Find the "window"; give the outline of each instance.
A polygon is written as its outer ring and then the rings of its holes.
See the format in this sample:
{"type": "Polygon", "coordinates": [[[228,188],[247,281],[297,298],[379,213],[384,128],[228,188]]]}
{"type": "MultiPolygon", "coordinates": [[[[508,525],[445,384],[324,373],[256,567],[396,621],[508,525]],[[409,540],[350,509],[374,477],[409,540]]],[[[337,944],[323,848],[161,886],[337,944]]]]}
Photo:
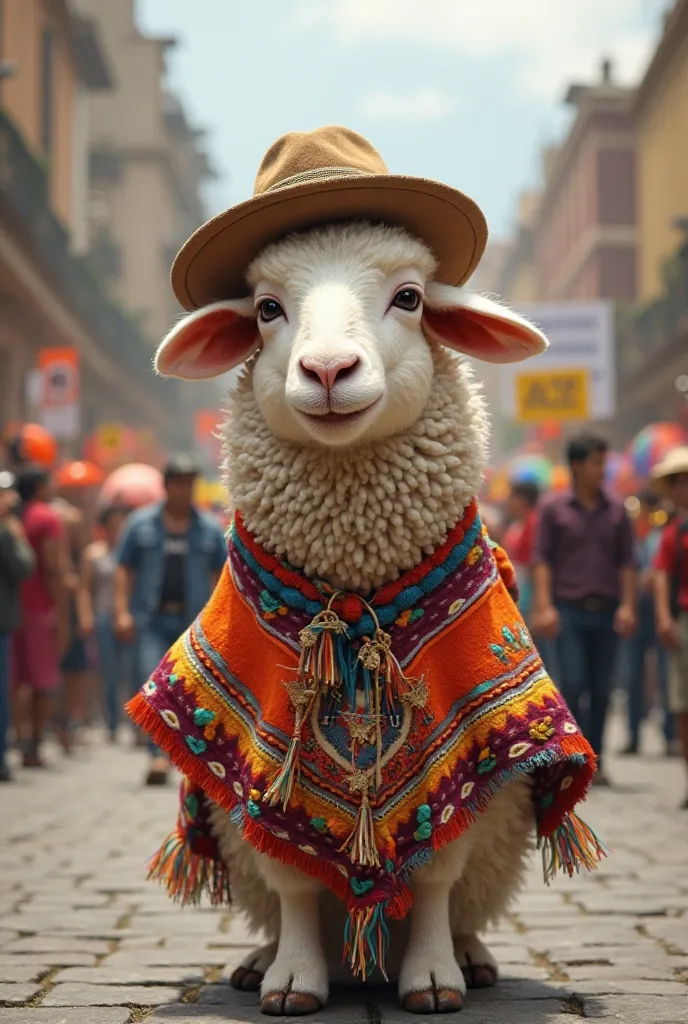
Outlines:
{"type": "Polygon", "coordinates": [[[51,155],[53,147],[54,125],[53,121],[54,91],[54,49],[55,43],[52,29],[48,26],[44,26],[42,35],[41,60],[41,140],[43,150],[47,157],[51,155]]]}

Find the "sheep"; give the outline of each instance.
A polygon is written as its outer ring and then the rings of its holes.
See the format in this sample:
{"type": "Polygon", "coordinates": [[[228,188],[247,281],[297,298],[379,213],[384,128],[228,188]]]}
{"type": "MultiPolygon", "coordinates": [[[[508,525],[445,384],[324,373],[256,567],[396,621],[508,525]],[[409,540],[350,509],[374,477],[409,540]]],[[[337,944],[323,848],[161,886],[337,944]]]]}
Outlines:
{"type": "MultiPolygon", "coordinates": [[[[488,427],[483,399],[461,354],[494,361],[516,360],[543,349],[547,342],[535,327],[495,301],[438,281],[436,259],[427,244],[404,228],[355,220],[289,234],[261,250],[246,270],[250,296],[213,302],[183,318],[168,334],[155,357],[159,374],[198,380],[244,366],[230,401],[225,431],[225,476],[236,522],[225,579],[202,617],[179,642],[130,706],[133,718],[148,729],[200,788],[183,799],[180,821],[199,831],[199,799],[209,798],[207,822],[220,854],[211,871],[175,833],[154,860],[152,870],[176,895],[193,900],[204,886],[221,900],[230,872],[232,900],[266,939],[230,976],[235,988],[260,991],[262,1013],[297,1015],[316,1011],[327,1002],[331,980],[342,980],[340,934],[344,930],[353,970],[367,981],[374,961],[396,982],[403,1007],[417,1014],[460,1010],[468,987],[492,986],[498,978],[497,962],[478,936],[503,916],[519,889],[541,817],[556,797],[538,783],[538,769],[546,769],[567,813],[589,784],[594,758],[552,685],[503,586],[484,536],[468,529],[487,456],[488,427]],[[398,581],[443,550],[461,522],[466,542],[474,535],[465,563],[484,567],[487,590],[475,588],[449,608],[450,621],[472,621],[468,639],[492,606],[478,597],[491,594],[510,621],[485,649],[492,686],[517,681],[509,666],[516,660],[538,710],[550,713],[505,736],[504,757],[515,762],[471,804],[472,782],[454,779],[466,806],[460,815],[452,802],[417,807],[417,851],[399,868],[379,853],[380,800],[403,756],[432,724],[433,679],[406,679],[383,628],[359,641],[358,655],[378,701],[381,666],[398,683],[404,707],[389,747],[383,742],[381,713],[357,716],[367,698],[356,688],[348,706],[363,730],[358,740],[378,750],[370,769],[359,768],[353,726],[350,767],[325,735],[320,702],[331,699],[313,683],[315,650],[347,641],[352,601],[374,614],[363,598],[398,581]],[[328,607],[300,632],[301,652],[297,677],[285,683],[293,706],[294,733],[274,780],[248,793],[220,692],[235,670],[216,652],[238,660],[256,684],[263,679],[271,636],[283,639],[276,620],[292,612],[267,594],[265,606],[252,603],[247,565],[258,579],[286,579],[297,567],[302,581],[318,581],[328,607]],[[333,779],[345,778],[359,807],[352,833],[335,854],[336,826],[319,817],[304,825],[289,817],[302,795],[305,733],[311,728],[311,748],[331,751],[333,779]],[[184,743],[178,735],[198,679],[208,682],[184,743]],[[324,832],[344,881],[316,856],[314,830],[324,832]],[[388,924],[381,903],[366,904],[366,891],[391,880],[388,924]],[[260,633],[247,646],[239,635],[258,608],[260,633]],[[307,830],[297,848],[288,829],[307,830]],[[245,544],[244,562],[231,561],[245,544]],[[331,610],[341,600],[344,620],[331,610]],[[313,624],[328,622],[317,638],[313,624]]],[[[559,816],[545,847],[547,869],[592,867],[605,850],[577,818],[559,816]]],[[[243,691],[247,735],[262,757],[270,736],[262,730],[269,710],[243,691]]],[[[458,691],[469,661],[455,663],[444,648],[437,669],[458,691]]],[[[337,675],[346,672],[336,655],[324,670],[332,684],[334,716],[345,712],[337,675]]],[[[463,767],[483,778],[498,761],[487,740],[478,760],[463,767]]],[[[279,696],[271,689],[262,696],[271,705],[279,696]]],[[[444,746],[437,770],[446,774],[444,746]]]]}

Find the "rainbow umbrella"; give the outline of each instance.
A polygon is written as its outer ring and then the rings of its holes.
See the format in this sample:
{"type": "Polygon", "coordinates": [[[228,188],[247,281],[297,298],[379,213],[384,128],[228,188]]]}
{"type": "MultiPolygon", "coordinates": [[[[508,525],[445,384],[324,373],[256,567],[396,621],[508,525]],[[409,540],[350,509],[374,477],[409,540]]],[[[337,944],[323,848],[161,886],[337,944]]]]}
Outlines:
{"type": "Polygon", "coordinates": [[[507,468],[509,479],[515,483],[523,483],[527,482],[536,484],[542,491],[547,490],[551,487],[554,468],[550,460],[541,454],[533,453],[518,455],[510,461],[507,468]]]}
{"type": "Polygon", "coordinates": [[[628,454],[611,451],[607,455],[605,475],[605,488],[617,498],[626,498],[638,490],[640,485],[631,460],[628,454]]]}
{"type": "Polygon", "coordinates": [[[684,427],[676,423],[662,422],[648,425],[639,432],[629,445],[628,454],[634,471],[637,477],[645,479],[649,477],[652,470],[665,456],[672,449],[679,446],[688,444],[688,433],[684,427]]]}
{"type": "Polygon", "coordinates": [[[164,484],[162,474],[155,468],[146,464],[132,463],[120,467],[112,472],[105,481],[100,492],[100,506],[115,504],[136,508],[161,500],[164,494],[164,484]]]}

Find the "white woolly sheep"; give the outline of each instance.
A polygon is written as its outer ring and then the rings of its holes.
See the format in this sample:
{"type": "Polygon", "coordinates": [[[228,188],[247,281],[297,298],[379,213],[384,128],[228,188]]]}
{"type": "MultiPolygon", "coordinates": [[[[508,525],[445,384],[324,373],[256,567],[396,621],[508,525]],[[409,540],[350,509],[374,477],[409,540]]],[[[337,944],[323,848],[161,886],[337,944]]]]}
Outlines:
{"type": "MultiPolygon", "coordinates": [[[[247,528],[267,551],[342,590],[365,593],[393,579],[439,547],[478,491],[485,463],[488,431],[482,399],[466,365],[445,349],[496,362],[521,358],[546,344],[535,328],[504,307],[465,290],[434,282],[435,262],[427,246],[399,228],[349,222],[288,237],[266,248],[249,267],[250,298],[215,303],[186,317],[171,331],[156,355],[159,373],[199,380],[247,363],[231,400],[225,469],[233,507],[240,510],[247,528]]],[[[508,785],[463,836],[450,844],[413,875],[414,904],[409,924],[393,922],[388,976],[396,976],[403,1005],[419,1013],[458,1010],[467,985],[493,985],[498,966],[477,935],[503,914],[519,886],[534,830],[529,781],[508,785]]],[[[224,810],[214,809],[214,828],[231,871],[232,896],[254,928],[263,930],[269,943],[251,955],[232,977],[237,988],[262,988],[264,1013],[300,1013],[314,1010],[327,1001],[329,979],[341,976],[338,927],[347,917],[343,906],[310,877],[257,852],[244,841],[224,810]]]]}

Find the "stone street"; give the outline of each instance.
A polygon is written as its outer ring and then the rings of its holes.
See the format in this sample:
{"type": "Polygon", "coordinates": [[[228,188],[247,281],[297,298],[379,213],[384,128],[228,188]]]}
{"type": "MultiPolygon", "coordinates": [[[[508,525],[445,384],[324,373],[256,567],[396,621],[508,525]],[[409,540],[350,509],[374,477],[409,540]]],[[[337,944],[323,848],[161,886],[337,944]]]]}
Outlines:
{"type": "MultiPolygon", "coordinates": [[[[172,826],[176,811],[176,786],[164,791],[142,788],[145,755],[129,745],[99,747],[97,736],[70,761],[53,755],[54,769],[43,773],[21,772],[17,784],[0,788],[0,1023],[5,1024],[129,1024],[145,1020],[157,1024],[236,1024],[262,1021],[255,994],[235,994],[223,979],[223,972],[239,962],[252,940],[238,916],[217,909],[176,909],[159,887],[145,881],[145,861],[172,826]]],[[[660,758],[652,729],[648,727],[648,754],[641,759],[610,760],[614,789],[593,791],[583,812],[614,852],[592,877],[558,878],[550,889],[543,884],[539,857],[534,861],[527,887],[507,922],[487,939],[500,964],[503,976],[495,990],[468,993],[461,1024],[570,1024],[571,1016],[632,1024],[677,1024],[688,1021],[688,814],[676,811],[684,783],[680,760],[660,758]]],[[[397,1008],[394,991],[333,991],[329,1008],[308,1019],[336,1024],[411,1022],[414,1018],[397,1008]]]]}

